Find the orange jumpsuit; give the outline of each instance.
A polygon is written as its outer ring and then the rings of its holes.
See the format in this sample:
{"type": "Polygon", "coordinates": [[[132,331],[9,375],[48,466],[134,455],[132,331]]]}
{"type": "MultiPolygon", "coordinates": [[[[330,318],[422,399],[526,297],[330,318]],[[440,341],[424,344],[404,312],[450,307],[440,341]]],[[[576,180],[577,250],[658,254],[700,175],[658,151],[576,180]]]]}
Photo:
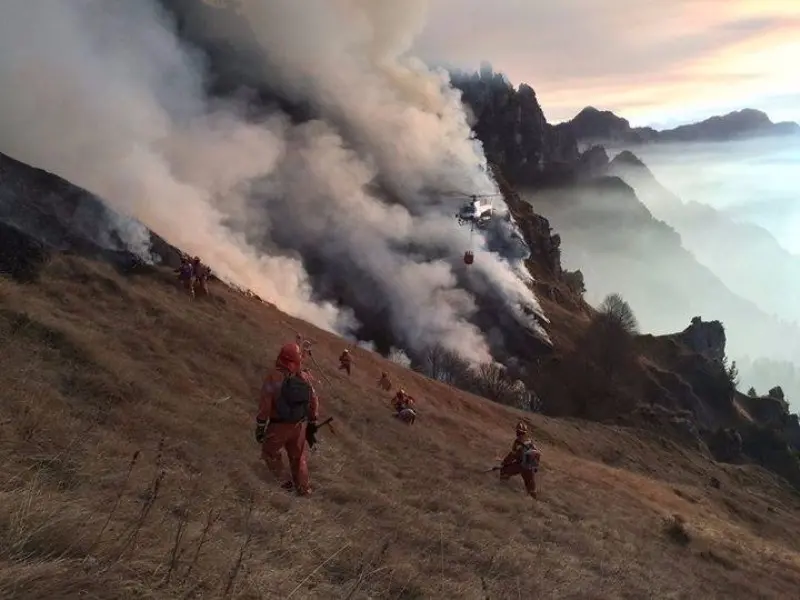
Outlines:
{"type": "Polygon", "coordinates": [[[392,384],[387,374],[384,373],[378,383],[378,386],[385,391],[390,391],[392,387],[392,384]]]}
{"type": "Polygon", "coordinates": [[[351,374],[352,360],[351,354],[346,351],[340,355],[339,359],[340,363],[339,370],[345,370],[349,376],[351,374]]]}
{"type": "Polygon", "coordinates": [[[181,259],[180,267],[176,271],[178,274],[178,278],[185,290],[191,298],[194,298],[194,277],[192,264],[186,259],[181,259]]]}
{"type": "MultiPolygon", "coordinates": [[[[512,445],[511,450],[504,459],[500,472],[500,478],[506,480],[513,476],[518,474],[522,477],[527,493],[534,498],[537,496],[535,478],[535,473],[534,468],[523,468],[521,461],[523,449],[525,445],[532,445],[532,440],[525,433],[518,434],[512,445]]],[[[540,452],[534,448],[537,465],[540,457],[540,452]]]]}
{"type": "MultiPolygon", "coordinates": [[[[282,350],[276,362],[275,369],[265,377],[261,392],[257,422],[263,422],[269,419],[262,445],[262,457],[272,474],[280,481],[285,489],[295,488],[300,495],[307,495],[311,492],[307,461],[306,422],[294,423],[277,423],[277,410],[274,402],[280,390],[284,377],[291,373],[297,373],[311,385],[310,373],[301,368],[301,352],[297,344],[287,344],[282,350]],[[287,471],[280,450],[285,450],[290,463],[291,477],[287,471]],[[292,350],[287,351],[288,346],[294,346],[292,350]]],[[[312,386],[312,395],[308,417],[309,421],[317,421],[319,411],[319,400],[312,386]]]]}
{"type": "Polygon", "coordinates": [[[396,416],[405,422],[409,423],[413,423],[415,419],[415,411],[414,413],[415,400],[400,389],[393,399],[393,405],[396,411],[396,416]],[[410,408],[410,412],[403,412],[410,408]]]}
{"type": "Polygon", "coordinates": [[[208,270],[206,266],[202,264],[198,258],[195,258],[192,263],[194,279],[194,292],[195,296],[204,295],[208,296],[209,292],[207,280],[208,280],[208,270]]]}

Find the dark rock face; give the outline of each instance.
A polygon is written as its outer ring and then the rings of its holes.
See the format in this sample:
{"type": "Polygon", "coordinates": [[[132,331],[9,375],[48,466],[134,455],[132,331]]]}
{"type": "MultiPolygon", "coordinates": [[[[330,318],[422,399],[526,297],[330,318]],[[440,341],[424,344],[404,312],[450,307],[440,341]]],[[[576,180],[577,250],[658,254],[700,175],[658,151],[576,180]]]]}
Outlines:
{"type": "Polygon", "coordinates": [[[578,159],[578,168],[579,176],[583,179],[590,179],[607,175],[609,164],[609,157],[604,147],[599,145],[595,145],[583,152],[578,159]]]}
{"type": "Polygon", "coordinates": [[[659,131],[649,127],[631,127],[629,122],[609,111],[601,111],[592,107],[587,107],[567,123],[576,139],[587,142],[602,142],[633,145],[649,143],[674,142],[712,142],[764,136],[800,135],[800,125],[793,122],[773,123],[765,113],[752,109],[745,109],[714,117],[695,123],[684,125],[671,129],[659,131]]]}
{"type": "Polygon", "coordinates": [[[561,125],[555,126],[548,124],[532,88],[524,84],[514,89],[503,75],[493,72],[490,67],[486,67],[478,73],[468,74],[457,72],[452,74],[452,84],[462,92],[462,100],[474,116],[473,130],[482,143],[488,160],[499,167],[506,178],[516,186],[523,183],[531,185],[567,181],[574,176],[574,167],[579,155],[576,139],[570,129],[561,125]]]}
{"type": "Polygon", "coordinates": [[[798,448],[790,446],[783,432],[754,423],[747,423],[741,426],[742,445],[744,454],[755,462],[783,477],[800,490],[800,461],[798,457],[798,448]]]}
{"type": "Polygon", "coordinates": [[[588,141],[622,142],[633,143],[645,143],[656,139],[658,132],[651,128],[632,128],[628,120],[620,117],[609,111],[602,111],[592,107],[586,107],[569,122],[569,126],[577,139],[588,141]]]}
{"type": "Polygon", "coordinates": [[[524,201],[514,189],[505,179],[500,171],[499,167],[495,167],[493,173],[511,213],[519,225],[524,240],[530,250],[529,262],[534,264],[537,272],[546,274],[557,280],[562,276],[561,256],[560,251],[561,239],[559,235],[554,233],[548,220],[535,212],[529,203],[524,201]]]}
{"type": "Polygon", "coordinates": [[[693,351],[718,363],[722,364],[725,358],[725,349],[726,339],[724,327],[720,321],[711,321],[705,322],[699,317],[695,317],[687,328],[682,332],[679,335],[684,344],[693,351]]]}
{"type": "Polygon", "coordinates": [[[743,457],[743,440],[741,435],[736,429],[730,428],[721,428],[707,435],[706,442],[711,453],[717,461],[722,462],[733,463],[740,462],[743,457]]]}

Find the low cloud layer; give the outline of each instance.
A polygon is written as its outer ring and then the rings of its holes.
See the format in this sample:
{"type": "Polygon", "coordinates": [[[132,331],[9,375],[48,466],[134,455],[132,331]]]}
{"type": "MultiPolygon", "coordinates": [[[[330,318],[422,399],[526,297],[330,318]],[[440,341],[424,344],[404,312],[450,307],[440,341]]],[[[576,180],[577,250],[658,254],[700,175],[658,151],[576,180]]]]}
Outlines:
{"type": "Polygon", "coordinates": [[[453,214],[459,205],[440,191],[494,192],[480,146],[472,140],[464,112],[444,73],[433,72],[405,52],[426,20],[426,2],[376,3],[363,0],[247,0],[238,3],[241,21],[201,3],[163,0],[194,18],[207,38],[222,38],[246,60],[240,65],[250,81],[268,83],[291,99],[311,105],[321,119],[298,124],[279,111],[253,118],[252,106],[241,100],[210,98],[206,91],[207,66],[199,52],[179,40],[172,17],[153,1],[62,0],[57,3],[22,0],[8,0],[0,9],[0,151],[57,173],[97,193],[125,214],[135,216],[169,241],[204,258],[220,276],[251,289],[291,313],[341,333],[379,322],[391,341],[414,353],[438,342],[473,362],[490,360],[503,347],[503,335],[488,337],[476,324],[477,311],[490,299],[499,317],[542,331],[529,314],[540,312],[536,299],[517,274],[520,251],[512,242],[513,223],[505,223],[489,240],[500,254],[487,251],[484,237],[456,226],[453,214]],[[469,245],[485,251],[468,271],[460,259],[469,245]]]}

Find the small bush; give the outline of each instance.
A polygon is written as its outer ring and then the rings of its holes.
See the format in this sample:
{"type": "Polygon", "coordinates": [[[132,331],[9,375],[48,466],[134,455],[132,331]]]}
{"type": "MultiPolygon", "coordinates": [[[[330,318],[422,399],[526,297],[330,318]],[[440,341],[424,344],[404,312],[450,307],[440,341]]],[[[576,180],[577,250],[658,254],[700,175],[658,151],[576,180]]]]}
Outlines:
{"type": "Polygon", "coordinates": [[[682,546],[688,546],[691,542],[691,537],[686,527],[685,519],[681,515],[675,514],[671,518],[667,519],[664,526],[665,534],[675,543],[682,546]]]}
{"type": "Polygon", "coordinates": [[[563,277],[564,281],[569,290],[577,295],[582,297],[586,291],[584,276],[580,269],[573,271],[563,271],[563,277]]]}
{"type": "Polygon", "coordinates": [[[736,390],[739,384],[739,375],[737,366],[736,361],[732,361],[728,366],[727,361],[727,356],[723,364],[725,365],[725,377],[730,389],[731,393],[736,390]]]}

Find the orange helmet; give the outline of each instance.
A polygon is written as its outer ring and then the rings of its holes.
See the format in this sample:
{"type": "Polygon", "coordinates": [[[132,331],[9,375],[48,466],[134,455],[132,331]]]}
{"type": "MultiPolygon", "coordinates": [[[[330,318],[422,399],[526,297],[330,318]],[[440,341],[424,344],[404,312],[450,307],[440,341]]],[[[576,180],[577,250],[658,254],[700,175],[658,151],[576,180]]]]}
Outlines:
{"type": "Polygon", "coordinates": [[[282,367],[294,372],[299,371],[302,360],[302,354],[299,346],[295,343],[287,343],[282,346],[276,361],[276,366],[282,367]]]}

